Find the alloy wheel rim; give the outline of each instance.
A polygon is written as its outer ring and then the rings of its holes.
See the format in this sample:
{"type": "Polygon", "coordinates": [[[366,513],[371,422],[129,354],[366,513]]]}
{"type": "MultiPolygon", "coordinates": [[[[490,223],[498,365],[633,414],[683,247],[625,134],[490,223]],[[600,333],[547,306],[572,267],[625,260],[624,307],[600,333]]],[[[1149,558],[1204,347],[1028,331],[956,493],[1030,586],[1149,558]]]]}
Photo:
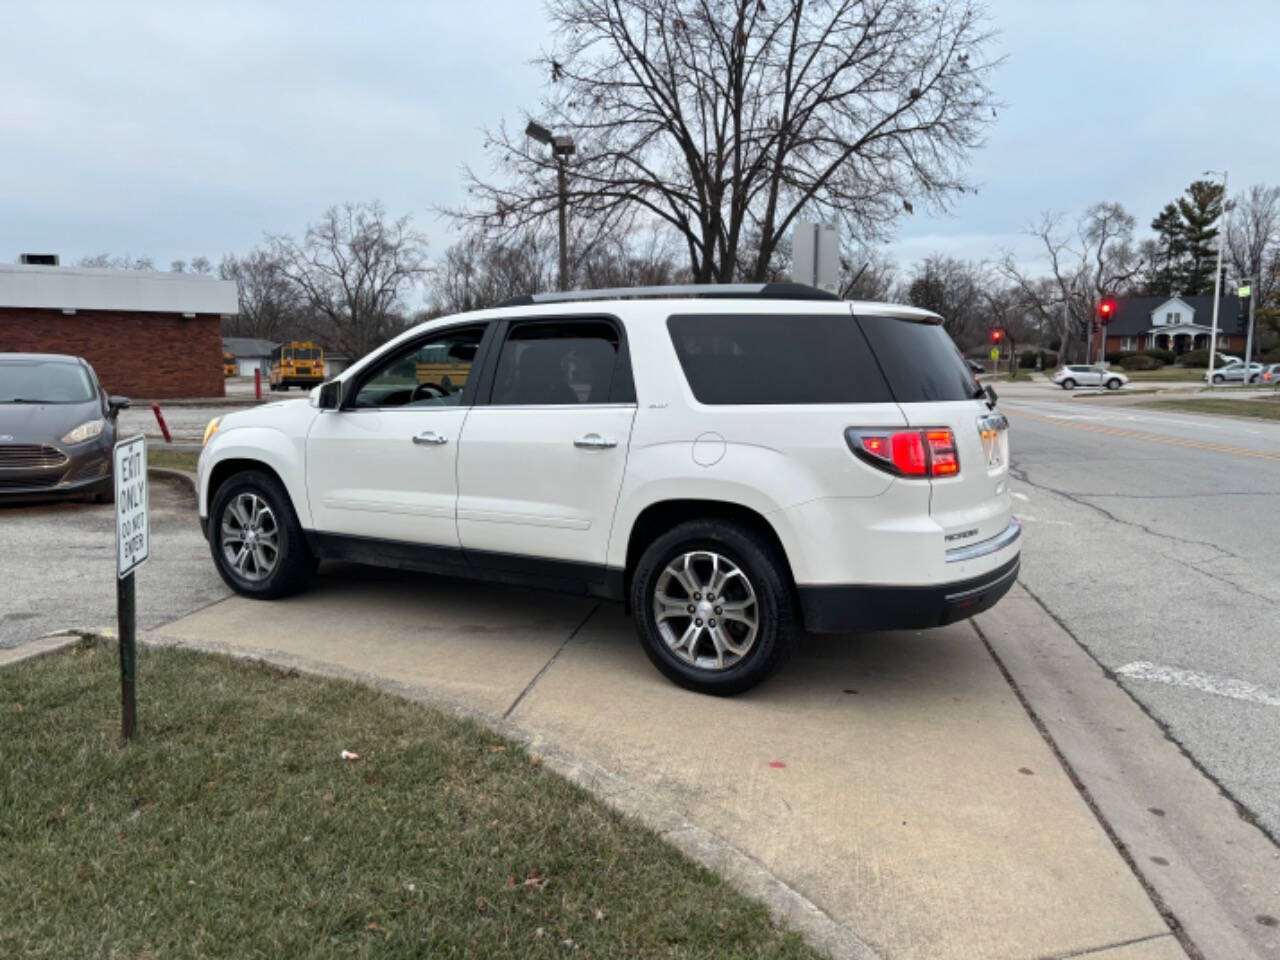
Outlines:
{"type": "Polygon", "coordinates": [[[269,577],[278,563],[280,533],[276,517],[264,499],[250,491],[238,494],[224,509],[221,524],[221,544],[224,557],[232,572],[249,582],[259,582],[269,577]]]}
{"type": "Polygon", "coordinates": [[[681,661],[698,669],[716,672],[733,668],[748,655],[756,642],[759,630],[759,608],[754,588],[745,572],[727,557],[713,551],[699,550],[679,554],[663,568],[656,581],[653,594],[653,614],[660,634],[668,650],[681,661]]]}

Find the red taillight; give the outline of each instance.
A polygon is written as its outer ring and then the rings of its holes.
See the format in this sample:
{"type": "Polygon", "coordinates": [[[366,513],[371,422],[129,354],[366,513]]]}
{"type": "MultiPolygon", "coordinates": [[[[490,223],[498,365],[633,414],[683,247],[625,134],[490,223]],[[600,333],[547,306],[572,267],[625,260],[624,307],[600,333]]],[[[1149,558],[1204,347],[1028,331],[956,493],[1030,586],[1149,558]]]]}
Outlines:
{"type": "Polygon", "coordinates": [[[926,431],[925,437],[929,453],[929,459],[933,476],[951,476],[957,474],[959,470],[958,458],[953,432],[948,429],[926,431]]]}
{"type": "Polygon", "coordinates": [[[850,448],[866,462],[897,475],[909,477],[945,477],[957,475],[960,469],[953,431],[945,428],[934,428],[921,431],[905,431],[881,433],[852,429],[846,433],[850,448]]]}
{"type": "Polygon", "coordinates": [[[898,471],[907,476],[928,476],[928,467],[925,446],[919,433],[912,432],[908,433],[896,433],[891,436],[891,461],[898,471]]]}

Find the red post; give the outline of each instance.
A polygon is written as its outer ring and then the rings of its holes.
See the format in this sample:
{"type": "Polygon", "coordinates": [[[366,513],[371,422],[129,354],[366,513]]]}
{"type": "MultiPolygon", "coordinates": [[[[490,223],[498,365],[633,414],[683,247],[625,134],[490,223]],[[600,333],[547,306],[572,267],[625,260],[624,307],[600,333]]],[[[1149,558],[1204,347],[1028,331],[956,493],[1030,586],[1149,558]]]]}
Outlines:
{"type": "Polygon", "coordinates": [[[255,367],[254,374],[254,378],[255,396],[258,401],[262,401],[262,392],[261,371],[260,367],[255,367]]]}
{"type": "Polygon", "coordinates": [[[152,410],[160,428],[163,436],[166,443],[172,442],[171,434],[163,417],[160,407],[158,403],[152,403],[152,410]]]}

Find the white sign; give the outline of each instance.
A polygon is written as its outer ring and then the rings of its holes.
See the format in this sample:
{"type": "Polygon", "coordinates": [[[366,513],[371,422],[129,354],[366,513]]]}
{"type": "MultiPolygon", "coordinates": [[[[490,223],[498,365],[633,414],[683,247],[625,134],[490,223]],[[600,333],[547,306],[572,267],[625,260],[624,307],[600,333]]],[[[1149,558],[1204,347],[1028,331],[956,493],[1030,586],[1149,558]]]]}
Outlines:
{"type": "Polygon", "coordinates": [[[808,222],[797,222],[793,235],[792,254],[792,280],[835,293],[839,293],[839,265],[840,237],[838,226],[808,222]]]}
{"type": "Polygon", "coordinates": [[[147,474],[147,458],[145,437],[139,436],[117,442],[114,448],[113,463],[116,514],[117,572],[119,579],[128,575],[149,558],[149,520],[147,474]]]}

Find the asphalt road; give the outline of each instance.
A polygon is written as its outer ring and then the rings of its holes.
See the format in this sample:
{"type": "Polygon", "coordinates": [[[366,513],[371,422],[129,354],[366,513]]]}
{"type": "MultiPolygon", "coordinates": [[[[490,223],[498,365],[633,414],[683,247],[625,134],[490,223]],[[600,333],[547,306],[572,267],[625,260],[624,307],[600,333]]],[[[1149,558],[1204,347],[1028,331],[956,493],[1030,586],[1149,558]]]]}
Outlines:
{"type": "MultiPolygon", "coordinates": [[[[114,506],[66,502],[0,506],[0,647],[12,646],[67,628],[97,631],[116,628],[114,506]]],[[[194,500],[185,485],[153,479],[150,484],[151,528],[150,560],[135,573],[138,628],[151,629],[229,594],[216,573],[198,525],[194,500]]]]}
{"type": "Polygon", "coordinates": [[[999,407],[1010,417],[1013,489],[1025,527],[1023,584],[1162,725],[1173,739],[1274,837],[1280,837],[1280,553],[1280,424],[1146,409],[1071,396],[1046,384],[1003,385],[999,407]]]}

